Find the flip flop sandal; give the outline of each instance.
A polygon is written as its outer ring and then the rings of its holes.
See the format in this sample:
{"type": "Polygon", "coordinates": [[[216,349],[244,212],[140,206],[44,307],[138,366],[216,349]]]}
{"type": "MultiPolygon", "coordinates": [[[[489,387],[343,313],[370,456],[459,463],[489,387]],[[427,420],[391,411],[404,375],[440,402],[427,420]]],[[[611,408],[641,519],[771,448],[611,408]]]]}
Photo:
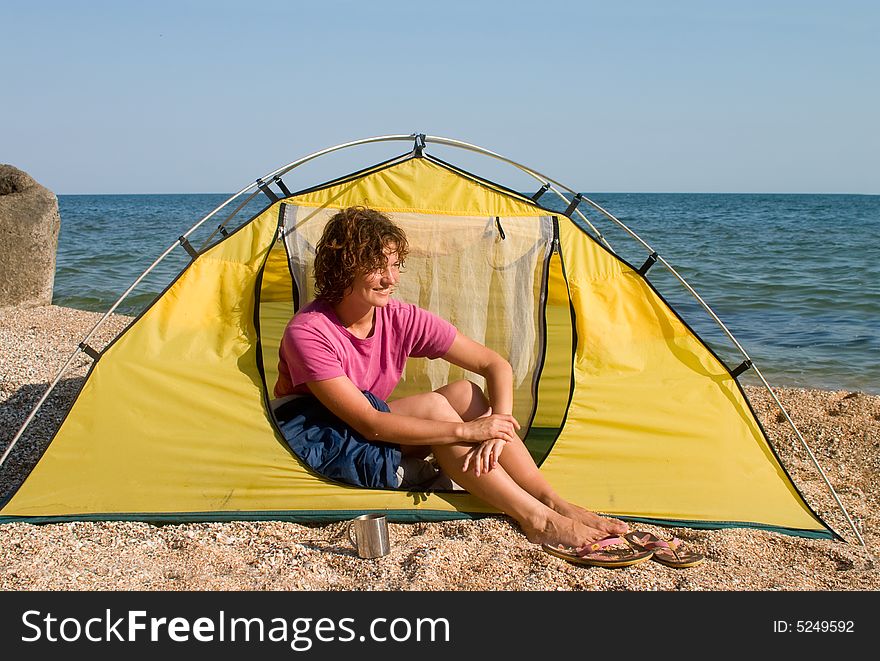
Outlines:
{"type": "Polygon", "coordinates": [[[542,549],[549,554],[553,555],[574,564],[594,566],[606,568],[621,568],[647,561],[653,556],[653,551],[647,550],[635,550],[621,537],[612,536],[577,549],[572,547],[554,546],[547,544],[542,544],[542,549]],[[621,548],[611,548],[617,546],[621,548]]]}
{"type": "Polygon", "coordinates": [[[701,554],[682,549],[682,541],[676,537],[666,541],[649,532],[639,531],[634,531],[626,534],[624,538],[635,550],[652,551],[654,560],[664,565],[674,568],[687,568],[700,564],[705,557],[701,554]]]}

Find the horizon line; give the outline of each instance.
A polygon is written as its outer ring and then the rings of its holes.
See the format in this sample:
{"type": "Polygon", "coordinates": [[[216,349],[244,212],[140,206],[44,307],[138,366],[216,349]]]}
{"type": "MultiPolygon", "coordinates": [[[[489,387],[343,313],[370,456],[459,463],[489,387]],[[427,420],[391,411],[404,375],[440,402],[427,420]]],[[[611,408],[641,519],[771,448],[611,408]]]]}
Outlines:
{"type": "MultiPolygon", "coordinates": [[[[629,194],[636,195],[811,195],[880,196],[880,192],[876,193],[852,192],[813,192],[791,191],[588,191],[581,190],[580,195],[625,195],[629,194]]],[[[222,192],[151,192],[99,193],[95,192],[83,193],[58,193],[52,192],[57,196],[117,196],[184,195],[224,195],[231,196],[236,193],[222,192]]],[[[523,195],[528,192],[518,191],[523,195]]]]}

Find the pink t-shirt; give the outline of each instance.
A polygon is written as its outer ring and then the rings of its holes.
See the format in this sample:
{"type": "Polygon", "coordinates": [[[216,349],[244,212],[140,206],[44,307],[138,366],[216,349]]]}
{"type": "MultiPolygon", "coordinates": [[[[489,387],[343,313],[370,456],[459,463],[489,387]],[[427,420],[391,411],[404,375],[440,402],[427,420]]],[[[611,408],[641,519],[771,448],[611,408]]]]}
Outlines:
{"type": "Polygon", "coordinates": [[[376,307],[373,335],[364,339],[356,337],[344,327],[329,304],[319,299],[304,306],[288,323],[280,347],[279,377],[274,390],[275,397],[311,393],[305,383],[346,375],[360,390],[368,390],[381,399],[386,400],[398,383],[408,357],[439,358],[450,349],[457,332],[453,325],[431,312],[392,298],[385,307],[376,307]]]}

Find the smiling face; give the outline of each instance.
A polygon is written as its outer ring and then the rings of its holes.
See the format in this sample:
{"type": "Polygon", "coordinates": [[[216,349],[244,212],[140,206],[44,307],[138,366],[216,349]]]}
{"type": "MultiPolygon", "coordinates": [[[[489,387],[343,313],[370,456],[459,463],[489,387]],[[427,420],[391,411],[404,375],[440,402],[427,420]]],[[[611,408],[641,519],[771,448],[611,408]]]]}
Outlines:
{"type": "Polygon", "coordinates": [[[345,296],[350,302],[359,301],[374,307],[383,307],[387,304],[399,281],[402,265],[395,245],[385,246],[384,252],[386,261],[385,267],[360,273],[355,277],[350,290],[345,296]]]}
{"type": "Polygon", "coordinates": [[[408,242],[402,229],[381,212],[363,207],[349,207],[340,211],[330,218],[316,246],[314,266],[315,286],[315,296],[337,307],[345,297],[358,308],[364,308],[363,302],[369,301],[369,306],[387,303],[388,297],[399,279],[399,263],[405,259],[408,253],[408,242]]]}

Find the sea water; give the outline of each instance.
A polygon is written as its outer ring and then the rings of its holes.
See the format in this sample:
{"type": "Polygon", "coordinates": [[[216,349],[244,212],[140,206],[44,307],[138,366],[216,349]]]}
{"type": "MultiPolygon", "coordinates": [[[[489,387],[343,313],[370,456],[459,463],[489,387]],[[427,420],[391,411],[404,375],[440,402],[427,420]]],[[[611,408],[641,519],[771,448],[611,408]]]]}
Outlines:
{"type": "MultiPolygon", "coordinates": [[[[880,196],[775,194],[682,194],[584,193],[589,198],[625,224],[647,244],[648,249],[584,201],[578,207],[619,255],[638,268],[654,250],[693,288],[729,330],[771,385],[860,390],[880,395],[880,196]]],[[[62,219],[53,302],[57,305],[105,312],[164,251],[177,244],[177,238],[228,198],[225,194],[180,194],[176,195],[61,195],[58,199],[62,219]]],[[[659,262],[648,271],[648,278],[685,320],[731,369],[743,361],[742,353],[690,292],[659,262]]],[[[136,315],[157,296],[190,260],[186,252],[178,246],[132,292],[116,311],[136,315]]],[[[197,249],[236,207],[229,204],[189,237],[197,249]]],[[[235,216],[233,227],[260,210],[267,200],[260,194],[235,216]]],[[[540,201],[552,209],[565,209],[566,203],[547,195],[540,201]]],[[[753,369],[742,376],[744,383],[757,383],[753,369]]]]}

